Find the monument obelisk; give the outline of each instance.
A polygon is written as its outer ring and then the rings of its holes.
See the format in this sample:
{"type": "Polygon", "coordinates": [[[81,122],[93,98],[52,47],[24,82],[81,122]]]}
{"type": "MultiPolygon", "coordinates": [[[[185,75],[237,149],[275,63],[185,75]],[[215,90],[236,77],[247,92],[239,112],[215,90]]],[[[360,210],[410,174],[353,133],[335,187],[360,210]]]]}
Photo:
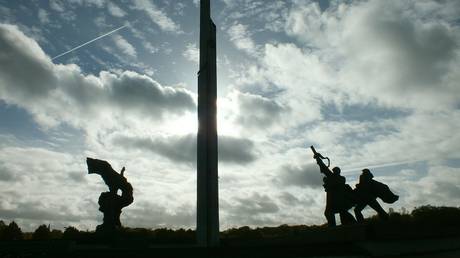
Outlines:
{"type": "Polygon", "coordinates": [[[210,16],[210,0],[200,0],[200,53],[198,79],[198,126],[197,149],[197,243],[202,246],[215,246],[219,244],[219,227],[218,182],[217,131],[216,108],[217,93],[216,80],[216,27],[210,16]]]}

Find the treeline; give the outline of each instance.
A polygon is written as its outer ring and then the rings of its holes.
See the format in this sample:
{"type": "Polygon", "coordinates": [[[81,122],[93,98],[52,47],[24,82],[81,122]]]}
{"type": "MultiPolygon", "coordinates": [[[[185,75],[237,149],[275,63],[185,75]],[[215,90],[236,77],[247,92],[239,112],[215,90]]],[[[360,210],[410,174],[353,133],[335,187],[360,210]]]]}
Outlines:
{"type": "Polygon", "coordinates": [[[2,221],[0,219],[0,240],[41,240],[64,239],[73,239],[77,235],[82,232],[73,227],[68,227],[63,231],[56,229],[50,229],[50,225],[41,225],[33,232],[23,232],[16,222],[12,221],[7,225],[2,221]]]}
{"type": "MultiPolygon", "coordinates": [[[[419,207],[409,213],[404,210],[402,213],[390,211],[388,220],[384,221],[379,219],[377,215],[367,218],[363,224],[366,226],[366,237],[373,239],[417,238],[432,237],[437,237],[460,236],[460,207],[439,207],[428,205],[419,207]]],[[[250,240],[265,239],[284,238],[288,239],[297,238],[308,238],[313,237],[318,233],[326,230],[330,231],[326,224],[321,225],[281,225],[277,227],[265,227],[251,228],[246,226],[238,228],[229,229],[221,233],[222,238],[238,240],[250,240]]]]}
{"type": "MultiPolygon", "coordinates": [[[[106,234],[102,234],[92,231],[82,231],[72,226],[68,227],[63,231],[56,229],[51,229],[49,225],[41,225],[33,232],[22,232],[21,228],[13,221],[7,225],[2,221],[0,219],[0,240],[73,240],[85,242],[89,242],[101,240],[108,237],[106,234]]],[[[134,240],[149,240],[149,242],[164,243],[174,242],[179,243],[193,243],[195,240],[195,231],[190,229],[181,229],[175,230],[164,228],[153,229],[137,228],[123,228],[118,231],[112,233],[109,237],[116,238],[120,238],[134,240]]]]}
{"type": "MultiPolygon", "coordinates": [[[[401,232],[405,231],[412,232],[418,232],[419,236],[422,229],[433,235],[460,234],[460,232],[451,229],[460,228],[460,207],[438,207],[429,205],[416,208],[410,213],[405,212],[401,213],[394,212],[390,212],[390,217],[388,221],[381,221],[376,216],[366,219],[365,224],[377,232],[401,232]]],[[[2,221],[0,221],[0,240],[73,240],[81,242],[91,242],[106,239],[108,235],[103,235],[90,231],[81,231],[74,227],[68,227],[63,231],[55,229],[51,229],[49,225],[41,225],[33,232],[24,233],[18,225],[13,221],[7,225],[2,221]]],[[[195,231],[190,229],[181,229],[175,230],[164,228],[155,229],[135,228],[124,228],[110,235],[114,238],[122,239],[134,242],[156,243],[160,244],[165,243],[186,244],[195,242],[195,231]]],[[[229,229],[221,232],[221,236],[222,240],[229,239],[252,239],[283,238],[297,236],[326,228],[326,225],[315,225],[311,226],[303,225],[282,225],[277,227],[267,227],[251,228],[247,226],[229,229]]]]}

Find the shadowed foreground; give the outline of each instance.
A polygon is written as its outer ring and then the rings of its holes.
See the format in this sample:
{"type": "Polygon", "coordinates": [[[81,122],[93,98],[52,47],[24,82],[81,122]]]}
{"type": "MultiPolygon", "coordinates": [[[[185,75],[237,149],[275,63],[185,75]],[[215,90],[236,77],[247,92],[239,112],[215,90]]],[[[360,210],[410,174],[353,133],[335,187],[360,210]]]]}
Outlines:
{"type": "Polygon", "coordinates": [[[109,236],[94,232],[82,232],[70,227],[62,234],[53,234],[42,227],[40,231],[36,230],[33,234],[25,233],[22,237],[29,240],[6,240],[5,225],[0,232],[0,257],[156,257],[325,257],[329,256],[342,257],[460,257],[460,221],[460,208],[423,206],[414,210],[411,214],[392,213],[388,221],[381,221],[374,217],[362,224],[329,228],[325,226],[291,226],[285,225],[252,229],[247,227],[226,230],[221,233],[221,247],[205,249],[195,246],[195,232],[191,230],[178,230],[158,229],[154,230],[125,228],[109,236]]]}

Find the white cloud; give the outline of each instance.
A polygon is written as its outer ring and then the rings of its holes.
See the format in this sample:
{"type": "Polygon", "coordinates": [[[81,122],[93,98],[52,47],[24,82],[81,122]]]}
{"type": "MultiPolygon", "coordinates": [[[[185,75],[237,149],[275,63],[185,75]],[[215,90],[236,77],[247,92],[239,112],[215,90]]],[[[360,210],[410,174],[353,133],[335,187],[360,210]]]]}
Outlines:
{"type": "Polygon", "coordinates": [[[146,49],[151,53],[153,54],[158,52],[159,50],[159,48],[154,46],[154,45],[147,41],[143,41],[143,45],[145,49],[146,49]]]}
{"type": "Polygon", "coordinates": [[[106,1],[107,0],[84,0],[83,2],[86,4],[91,6],[92,5],[100,8],[103,7],[103,6],[106,1]]]}
{"type": "Polygon", "coordinates": [[[14,20],[14,16],[12,14],[12,10],[4,6],[0,6],[0,14],[3,18],[3,21],[6,22],[12,22],[14,20]]]}
{"type": "Polygon", "coordinates": [[[183,51],[183,56],[188,60],[193,62],[197,64],[199,63],[199,50],[195,44],[190,43],[186,45],[186,48],[184,52],[183,51]]]}
{"type": "MultiPolygon", "coordinates": [[[[237,77],[235,84],[239,90],[270,96],[274,100],[284,104],[291,109],[290,114],[283,113],[283,118],[290,122],[283,123],[283,127],[288,128],[324,119],[325,105],[333,105],[340,109],[351,105],[370,106],[376,108],[392,108],[406,112],[410,111],[425,112],[432,110],[448,112],[460,103],[458,88],[454,86],[459,75],[457,67],[460,62],[459,38],[455,34],[458,28],[447,22],[453,17],[445,17],[446,23],[429,16],[431,12],[423,13],[423,19],[418,17],[416,13],[407,14],[408,7],[403,4],[392,4],[388,2],[371,1],[348,5],[343,3],[332,4],[326,11],[321,11],[317,4],[298,0],[291,9],[286,25],[289,34],[298,38],[303,42],[300,46],[290,43],[266,44],[257,65],[246,65],[246,69],[237,77]],[[436,43],[439,38],[444,39],[436,43]]],[[[440,10],[441,6],[435,3],[436,10],[440,10]]],[[[331,131],[324,127],[324,132],[331,131]]],[[[457,116],[451,112],[450,117],[457,116]]]]}
{"type": "MultiPolygon", "coordinates": [[[[228,94],[226,98],[220,100],[219,107],[223,114],[221,116],[221,120],[231,120],[234,126],[239,126],[241,131],[247,131],[252,133],[256,130],[259,134],[263,131],[267,131],[267,129],[272,129],[269,131],[274,132],[276,127],[281,127],[285,120],[284,117],[288,117],[291,111],[289,107],[276,100],[264,97],[260,95],[240,92],[236,90],[234,90],[228,94]]],[[[231,130],[235,130],[232,125],[231,130]]]]}
{"type": "Polygon", "coordinates": [[[349,6],[345,3],[331,3],[327,11],[322,12],[318,3],[314,2],[300,1],[296,1],[289,11],[285,24],[285,29],[288,35],[294,36],[304,43],[322,48],[326,48],[337,43],[337,36],[340,35],[340,20],[348,9],[349,11],[349,6]]]}
{"type": "Polygon", "coordinates": [[[38,11],[38,17],[40,21],[42,24],[46,24],[50,22],[49,17],[48,19],[48,14],[46,10],[40,8],[38,11]]]}
{"type": "Polygon", "coordinates": [[[131,57],[136,58],[137,56],[137,52],[134,46],[129,43],[125,38],[120,35],[116,34],[117,35],[113,35],[112,37],[114,40],[116,46],[125,54],[131,57]]]}
{"type": "Polygon", "coordinates": [[[16,220],[24,230],[33,230],[35,225],[45,222],[52,223],[52,225],[61,227],[71,224],[76,224],[85,229],[84,220],[94,221],[97,217],[97,209],[94,201],[93,205],[95,209],[88,209],[87,197],[97,197],[97,192],[87,193],[88,186],[94,190],[102,188],[94,181],[85,181],[84,177],[72,179],[72,175],[77,174],[85,175],[84,163],[78,161],[78,157],[64,153],[39,148],[11,147],[1,147],[0,161],[2,173],[6,171],[16,179],[8,181],[0,180],[0,184],[2,188],[2,202],[0,202],[1,218],[6,219],[16,220]],[[59,189],[59,195],[56,194],[56,189],[59,189]],[[25,183],[29,187],[22,187],[25,183]]]}
{"type": "Polygon", "coordinates": [[[367,162],[376,163],[384,163],[405,160],[415,160],[436,161],[450,158],[455,159],[460,158],[460,154],[457,150],[455,146],[460,143],[460,139],[454,132],[458,131],[460,127],[456,122],[460,117],[460,112],[454,111],[452,112],[417,113],[402,119],[394,119],[389,127],[394,129],[385,135],[377,134],[374,139],[358,147],[353,158],[355,162],[366,157],[367,162]]]}
{"type": "MultiPolygon", "coordinates": [[[[182,163],[194,166],[195,168],[196,162],[196,134],[188,134],[186,135],[176,135],[157,137],[143,138],[134,136],[114,135],[112,139],[113,144],[140,151],[144,151],[147,150],[165,157],[177,163],[182,163]]],[[[254,142],[248,139],[222,135],[218,137],[219,147],[218,156],[220,162],[238,164],[247,164],[256,160],[256,152],[254,146],[254,142]]]]}
{"type": "Polygon", "coordinates": [[[459,178],[460,169],[441,165],[430,165],[424,175],[415,177],[412,175],[420,175],[420,172],[411,170],[407,171],[402,171],[406,173],[398,173],[393,176],[385,176],[379,177],[376,179],[388,184],[393,191],[402,197],[395,205],[396,208],[403,207],[410,209],[424,205],[431,205],[435,204],[439,206],[457,206],[458,204],[457,200],[460,196],[460,176],[459,178]]]}
{"type": "Polygon", "coordinates": [[[72,4],[69,6],[76,6],[76,5],[89,7],[93,7],[102,8],[107,1],[105,0],[68,0],[66,1],[72,4]]]}
{"type": "Polygon", "coordinates": [[[49,1],[50,9],[56,12],[57,12],[61,19],[65,20],[66,21],[73,21],[75,20],[77,16],[75,12],[74,13],[75,6],[72,2],[68,1],[63,2],[62,0],[53,0],[49,1]]]}
{"type": "Polygon", "coordinates": [[[64,7],[62,2],[58,0],[51,0],[50,3],[50,8],[54,10],[55,11],[59,12],[63,12],[64,11],[64,7]]]}
{"type": "Polygon", "coordinates": [[[53,126],[60,121],[64,121],[78,127],[83,124],[101,123],[100,125],[106,125],[116,122],[110,117],[129,113],[134,114],[154,120],[162,118],[163,112],[180,114],[194,109],[195,105],[192,94],[184,89],[179,88],[165,87],[147,76],[128,71],[118,74],[102,71],[98,76],[82,74],[79,67],[75,65],[57,65],[52,63],[35,41],[27,37],[14,26],[8,25],[0,25],[0,39],[4,47],[5,54],[0,64],[2,68],[0,74],[0,91],[2,99],[8,103],[20,106],[32,113],[37,121],[44,125],[53,126]],[[27,77],[21,75],[25,68],[30,73],[27,77]]]}
{"type": "Polygon", "coordinates": [[[256,46],[249,34],[247,26],[242,24],[237,23],[233,25],[228,29],[228,33],[230,37],[230,40],[234,43],[237,48],[253,55],[256,50],[256,46]]]}
{"type": "Polygon", "coordinates": [[[305,163],[307,164],[297,165],[289,164],[283,166],[279,177],[275,179],[275,182],[283,186],[296,186],[304,188],[307,187],[317,188],[321,188],[323,184],[323,179],[322,181],[323,176],[319,173],[318,169],[317,164],[311,163],[305,163]]]}
{"type": "Polygon", "coordinates": [[[256,1],[234,0],[224,0],[225,6],[222,12],[222,23],[224,27],[229,27],[228,24],[233,24],[239,23],[242,21],[250,20],[249,24],[258,26],[255,31],[259,32],[266,31],[283,32],[285,20],[287,15],[287,6],[291,4],[291,2],[281,1],[262,1],[258,0],[256,1]]]}
{"type": "Polygon", "coordinates": [[[135,38],[140,39],[141,42],[144,48],[150,52],[152,54],[156,53],[160,50],[159,47],[154,46],[146,37],[143,31],[140,30],[136,28],[136,24],[138,23],[127,23],[129,24],[128,28],[131,32],[135,38]]]}
{"type": "Polygon", "coordinates": [[[459,103],[457,87],[453,87],[459,74],[456,68],[460,63],[458,29],[449,22],[453,17],[437,17],[436,12],[445,12],[446,7],[436,3],[424,4],[415,2],[379,1],[369,1],[349,4],[334,4],[322,13],[317,3],[302,4],[293,6],[286,24],[286,28],[289,34],[318,49],[312,52],[321,57],[337,70],[338,82],[342,85],[341,90],[349,96],[351,101],[361,102],[365,100],[388,106],[429,110],[455,107],[459,103]]]}
{"type": "Polygon", "coordinates": [[[179,25],[174,22],[171,18],[167,16],[164,11],[160,10],[154,3],[146,0],[135,0],[134,5],[134,9],[145,11],[146,13],[152,21],[153,22],[159,26],[161,30],[171,32],[177,33],[181,33],[182,32],[179,25]]]}
{"type": "Polygon", "coordinates": [[[321,109],[322,101],[331,102],[336,100],[339,101],[345,97],[333,89],[334,85],[333,70],[324,63],[321,57],[312,54],[292,44],[266,44],[263,54],[257,66],[250,66],[236,82],[239,88],[243,91],[261,91],[265,94],[275,95],[273,99],[282,103],[290,108],[291,112],[282,114],[290,117],[284,120],[290,122],[283,124],[285,128],[322,118],[321,109]]]}
{"type": "Polygon", "coordinates": [[[133,208],[128,212],[125,212],[123,219],[133,222],[133,226],[148,228],[161,228],[166,227],[175,229],[182,228],[191,228],[196,222],[195,207],[188,204],[179,205],[176,210],[172,210],[165,206],[159,205],[155,202],[149,201],[142,201],[137,207],[133,208]]]}
{"type": "Polygon", "coordinates": [[[112,2],[108,2],[108,10],[110,14],[116,17],[124,17],[126,14],[126,12],[124,11],[117,5],[112,2]]]}
{"type": "Polygon", "coordinates": [[[100,28],[104,28],[105,29],[111,27],[107,24],[106,17],[107,16],[102,16],[104,15],[100,16],[99,16],[94,19],[94,22],[96,26],[100,28]]]}
{"type": "Polygon", "coordinates": [[[454,68],[460,65],[458,38],[455,34],[456,29],[449,26],[440,21],[428,20],[416,17],[404,11],[405,7],[403,4],[387,5],[377,2],[373,2],[357,7],[343,20],[349,29],[344,32],[344,47],[347,58],[347,66],[343,69],[342,81],[348,81],[347,85],[350,90],[356,91],[365,96],[380,96],[376,99],[386,104],[433,110],[453,107],[460,103],[458,88],[452,87],[455,83],[451,80],[459,77],[458,71],[454,68]],[[367,23],[366,28],[360,28],[358,24],[367,23]],[[368,87],[370,81],[372,81],[372,88],[368,87]]]}

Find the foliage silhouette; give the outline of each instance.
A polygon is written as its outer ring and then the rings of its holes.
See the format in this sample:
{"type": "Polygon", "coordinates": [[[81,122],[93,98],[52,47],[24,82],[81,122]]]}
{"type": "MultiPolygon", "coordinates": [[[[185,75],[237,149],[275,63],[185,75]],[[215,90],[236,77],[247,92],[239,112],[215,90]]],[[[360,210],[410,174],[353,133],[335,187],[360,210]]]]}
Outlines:
{"type": "Polygon", "coordinates": [[[42,225],[41,225],[36,229],[32,235],[32,238],[35,240],[46,240],[51,239],[51,234],[50,227],[44,224],[42,225]]]}
{"type": "Polygon", "coordinates": [[[4,240],[3,234],[4,236],[4,231],[7,226],[3,220],[0,220],[0,240],[4,240]]]}
{"type": "MultiPolygon", "coordinates": [[[[377,215],[366,219],[363,226],[348,226],[342,227],[366,227],[368,239],[395,239],[416,238],[460,236],[460,231],[456,230],[460,227],[460,207],[428,206],[417,207],[410,213],[390,212],[388,220],[384,221],[380,220],[377,215]]],[[[252,243],[266,239],[303,239],[314,238],[317,233],[328,231],[326,223],[322,225],[282,225],[275,227],[263,227],[251,228],[247,226],[236,228],[231,228],[221,232],[222,244],[252,241],[252,243]]],[[[23,239],[44,240],[60,239],[76,241],[77,243],[96,244],[107,241],[96,232],[82,231],[72,226],[65,228],[64,232],[57,230],[52,230],[46,225],[40,225],[31,236],[26,238],[17,224],[13,220],[8,226],[0,220],[0,240],[19,240],[23,239]]],[[[166,228],[151,229],[141,228],[123,228],[112,235],[118,244],[127,241],[132,243],[141,242],[151,244],[195,244],[195,231],[190,229],[179,229],[175,230],[166,228]]]]}
{"type": "MultiPolygon", "coordinates": [[[[388,220],[382,220],[376,215],[369,218],[365,219],[362,226],[358,225],[350,227],[365,227],[367,232],[366,237],[373,240],[422,238],[439,237],[460,236],[460,232],[456,229],[460,227],[460,207],[437,207],[428,205],[415,208],[410,214],[393,212],[389,214],[388,220]]],[[[233,228],[222,232],[222,237],[223,241],[228,240],[235,242],[243,242],[248,240],[279,239],[298,239],[315,237],[317,233],[328,231],[326,225],[314,225],[310,226],[304,225],[281,225],[277,227],[267,227],[251,228],[246,226],[238,228],[233,228]]]]}
{"type": "Polygon", "coordinates": [[[24,238],[22,231],[18,225],[17,226],[16,222],[13,221],[7,226],[2,222],[3,225],[0,225],[0,239],[3,240],[23,240],[24,238]]]}
{"type": "Polygon", "coordinates": [[[62,238],[68,240],[74,240],[79,239],[81,235],[79,230],[77,228],[70,226],[68,227],[66,227],[63,233],[62,238]]]}
{"type": "Polygon", "coordinates": [[[452,223],[452,225],[460,226],[460,220],[459,222],[460,214],[460,208],[452,207],[445,207],[443,206],[439,207],[428,205],[426,206],[422,206],[417,208],[412,211],[411,215],[414,219],[414,223],[437,225],[443,225],[447,222],[452,223]]]}
{"type": "MultiPolygon", "coordinates": [[[[99,232],[81,231],[74,227],[67,227],[62,234],[54,234],[60,230],[51,230],[49,239],[38,240],[37,234],[42,231],[48,233],[49,227],[42,225],[37,228],[34,233],[22,233],[16,223],[11,223],[7,226],[0,221],[0,236],[5,236],[5,232],[9,233],[8,238],[2,237],[0,243],[0,257],[96,257],[151,257],[153,252],[159,257],[300,257],[344,255],[357,256],[370,255],[362,249],[360,243],[367,243],[381,245],[388,243],[419,243],[438,243],[447,241],[447,245],[460,237],[459,227],[460,207],[444,207],[422,206],[416,208],[410,213],[403,213],[389,212],[389,220],[382,220],[375,216],[365,219],[364,223],[360,224],[331,227],[325,225],[282,225],[275,227],[266,227],[252,228],[245,226],[238,228],[231,228],[220,233],[221,243],[220,247],[212,249],[201,249],[196,246],[195,231],[182,229],[175,230],[164,228],[155,229],[135,228],[121,228],[108,236],[99,232]],[[11,237],[11,229],[15,229],[16,237],[11,237]],[[23,238],[23,241],[9,241],[23,238]]],[[[431,249],[431,254],[438,252],[445,252],[445,249],[431,249]]]]}

